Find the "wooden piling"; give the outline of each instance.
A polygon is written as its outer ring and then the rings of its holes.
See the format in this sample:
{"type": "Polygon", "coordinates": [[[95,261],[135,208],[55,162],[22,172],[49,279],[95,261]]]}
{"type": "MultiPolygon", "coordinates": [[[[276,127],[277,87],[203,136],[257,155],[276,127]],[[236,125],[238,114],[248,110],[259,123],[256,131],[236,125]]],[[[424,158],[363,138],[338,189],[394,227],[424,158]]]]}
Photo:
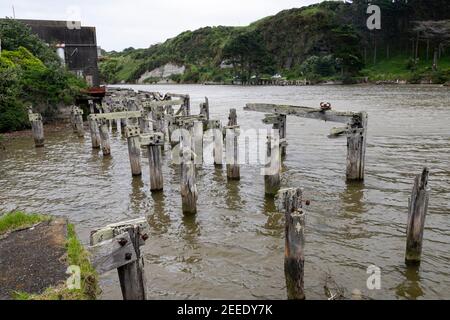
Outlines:
{"type": "Polygon", "coordinates": [[[101,148],[100,147],[101,143],[101,139],[97,122],[95,120],[89,119],[89,126],[91,138],[92,148],[95,149],[101,148]]]}
{"type": "Polygon", "coordinates": [[[224,142],[223,133],[223,129],[220,121],[218,120],[210,120],[208,123],[208,129],[212,130],[213,134],[214,144],[213,151],[214,161],[214,165],[217,167],[222,167],[223,163],[223,140],[224,142]]]}
{"type": "Polygon", "coordinates": [[[84,131],[83,116],[83,112],[80,108],[76,108],[73,115],[74,119],[75,126],[78,137],[84,137],[84,131]]]}
{"type": "Polygon", "coordinates": [[[181,146],[181,186],[182,208],[183,213],[188,215],[197,213],[197,199],[198,197],[196,183],[196,175],[194,161],[194,155],[192,151],[189,147],[185,147],[181,146]]]}
{"type": "Polygon", "coordinates": [[[145,218],[132,220],[109,225],[105,228],[93,231],[90,238],[91,247],[89,247],[92,257],[93,265],[98,273],[103,273],[117,268],[122,294],[124,300],[146,300],[146,287],[144,269],[144,260],[141,254],[140,248],[148,238],[149,226],[145,218]]]}
{"type": "Polygon", "coordinates": [[[148,151],[149,166],[150,178],[150,191],[154,192],[163,190],[163,184],[162,161],[162,155],[161,148],[164,144],[164,135],[161,133],[153,133],[149,134],[141,135],[141,146],[145,146],[148,151]]]}
{"type": "Polygon", "coordinates": [[[421,174],[416,176],[413,187],[411,197],[409,200],[409,208],[407,224],[407,237],[405,261],[408,265],[420,264],[425,220],[428,208],[430,188],[428,186],[429,171],[428,168],[424,168],[421,174]]]}
{"type": "Polygon", "coordinates": [[[32,132],[35,144],[35,147],[43,147],[44,145],[44,131],[42,117],[40,114],[36,113],[29,113],[29,119],[31,123],[32,127],[32,132]]]}
{"type": "Polygon", "coordinates": [[[226,150],[226,156],[227,178],[230,180],[239,180],[240,178],[239,152],[238,140],[239,132],[239,126],[232,126],[230,127],[225,127],[226,133],[226,142],[225,146],[226,150]]]}
{"type": "Polygon", "coordinates": [[[283,189],[278,192],[277,202],[279,210],[284,212],[285,216],[285,249],[284,268],[287,292],[287,296],[289,300],[305,300],[304,285],[304,234],[306,213],[302,210],[302,191],[298,188],[291,188],[289,189],[283,189]]]}
{"type": "Polygon", "coordinates": [[[279,140],[277,136],[269,135],[267,137],[267,163],[264,169],[265,194],[275,196],[280,188],[281,180],[280,176],[281,166],[281,162],[280,160],[281,156],[279,144],[279,140]]]}
{"type": "Polygon", "coordinates": [[[110,143],[109,136],[109,132],[108,127],[105,121],[102,121],[99,125],[99,130],[101,142],[101,145],[103,156],[109,156],[111,153],[110,143]]]}
{"type": "Polygon", "coordinates": [[[206,118],[206,120],[208,120],[210,119],[209,106],[209,101],[207,97],[205,97],[205,102],[200,104],[200,114],[205,116],[206,118]]]}
{"type": "Polygon", "coordinates": [[[195,154],[195,164],[198,165],[202,165],[203,163],[203,122],[199,121],[195,121],[193,127],[192,126],[193,144],[193,150],[195,154]]]}
{"type": "Polygon", "coordinates": [[[131,168],[132,176],[139,176],[142,174],[141,165],[140,139],[140,128],[136,125],[130,125],[126,127],[125,135],[127,139],[129,156],[131,168]]]}
{"type": "Polygon", "coordinates": [[[237,126],[237,114],[236,109],[230,109],[230,111],[228,119],[229,120],[228,122],[228,126],[237,126]]]}
{"type": "Polygon", "coordinates": [[[347,169],[346,173],[348,181],[360,181],[364,180],[365,162],[366,145],[367,131],[367,121],[368,117],[366,112],[362,112],[355,116],[349,124],[349,129],[347,132],[347,169]]]}

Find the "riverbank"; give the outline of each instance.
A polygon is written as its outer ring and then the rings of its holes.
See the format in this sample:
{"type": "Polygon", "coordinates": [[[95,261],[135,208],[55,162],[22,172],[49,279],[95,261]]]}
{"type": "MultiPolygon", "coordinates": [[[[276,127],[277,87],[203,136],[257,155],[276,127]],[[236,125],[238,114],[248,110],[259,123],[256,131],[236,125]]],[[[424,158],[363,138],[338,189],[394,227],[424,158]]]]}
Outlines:
{"type": "Polygon", "coordinates": [[[66,219],[34,214],[28,214],[21,212],[13,212],[0,216],[0,267],[2,274],[0,281],[0,299],[39,300],[78,300],[95,299],[99,293],[97,276],[89,261],[87,253],[77,238],[74,227],[66,219]],[[80,282],[76,281],[77,274],[73,274],[75,288],[68,288],[66,280],[71,276],[67,272],[70,265],[70,270],[80,269],[80,282]]]}

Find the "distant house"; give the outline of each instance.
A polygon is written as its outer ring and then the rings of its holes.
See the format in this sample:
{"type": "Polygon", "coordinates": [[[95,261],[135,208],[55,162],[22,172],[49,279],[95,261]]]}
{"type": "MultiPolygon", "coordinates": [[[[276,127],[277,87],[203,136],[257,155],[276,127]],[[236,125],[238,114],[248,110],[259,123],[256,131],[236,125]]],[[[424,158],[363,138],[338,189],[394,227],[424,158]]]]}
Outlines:
{"type": "Polygon", "coordinates": [[[32,20],[19,20],[23,23],[29,26],[34,33],[38,35],[41,39],[54,48],[60,57],[65,63],[68,69],[79,76],[84,78],[91,87],[96,87],[100,85],[98,65],[98,50],[96,36],[96,31],[95,27],[82,27],[80,22],[68,21],[32,20]]]}

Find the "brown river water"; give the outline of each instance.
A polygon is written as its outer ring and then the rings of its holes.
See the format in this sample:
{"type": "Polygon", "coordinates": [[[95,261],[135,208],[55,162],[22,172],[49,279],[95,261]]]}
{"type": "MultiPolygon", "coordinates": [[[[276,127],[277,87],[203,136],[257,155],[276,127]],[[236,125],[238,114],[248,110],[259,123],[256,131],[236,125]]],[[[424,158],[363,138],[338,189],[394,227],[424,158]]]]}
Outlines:
{"type": "MultiPolygon", "coordinates": [[[[345,179],[346,157],[346,138],[328,139],[330,128],[341,125],[288,116],[287,136],[289,144],[283,166],[282,187],[303,187],[305,198],[312,200],[307,210],[305,260],[305,291],[307,299],[326,299],[323,288],[327,274],[331,275],[338,285],[346,289],[348,296],[355,288],[373,299],[450,299],[450,88],[434,86],[346,86],[256,87],[181,85],[128,86],[153,91],[190,94],[194,114],[198,113],[198,106],[205,96],[209,97],[211,118],[226,121],[229,108],[237,108],[240,128],[267,128],[261,121],[263,113],[243,112],[244,104],[251,102],[284,103],[317,107],[321,101],[330,101],[335,110],[367,111],[369,116],[365,182],[361,184],[347,184],[345,179]],[[404,265],[405,237],[408,201],[415,175],[421,172],[423,165],[430,168],[430,202],[424,235],[422,262],[420,268],[408,268],[404,265]],[[381,268],[381,290],[369,290],[366,285],[367,269],[371,264],[381,268]]],[[[116,133],[111,136],[112,157],[104,160],[99,150],[93,151],[87,129],[85,139],[79,139],[68,127],[65,131],[46,134],[46,148],[35,150],[31,136],[19,137],[6,144],[6,151],[0,151],[0,212],[16,209],[68,217],[75,224],[81,241],[87,244],[90,230],[118,221],[146,216],[152,230],[144,249],[148,299],[286,299],[283,267],[284,247],[284,217],[276,211],[273,200],[264,196],[264,182],[260,172],[261,164],[241,165],[241,181],[227,183],[226,172],[208,164],[198,171],[198,215],[186,219],[181,212],[180,179],[177,167],[170,164],[170,153],[164,155],[164,192],[152,195],[149,190],[148,160],[143,158],[143,178],[131,178],[126,140],[116,133]]],[[[102,299],[121,299],[120,288],[116,271],[101,275],[102,299]]]]}

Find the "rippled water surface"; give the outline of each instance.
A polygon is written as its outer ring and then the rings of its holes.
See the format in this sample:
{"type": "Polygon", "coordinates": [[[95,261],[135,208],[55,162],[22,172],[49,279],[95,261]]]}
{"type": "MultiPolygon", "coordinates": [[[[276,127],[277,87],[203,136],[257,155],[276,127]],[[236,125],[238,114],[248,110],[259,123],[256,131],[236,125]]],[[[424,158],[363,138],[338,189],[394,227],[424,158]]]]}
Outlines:
{"type": "MultiPolygon", "coordinates": [[[[238,108],[238,121],[242,128],[265,128],[261,121],[263,113],[243,112],[243,106],[249,102],[286,103],[317,107],[321,101],[330,101],[336,110],[367,111],[369,115],[369,132],[366,163],[366,179],[364,184],[347,184],[345,180],[346,138],[330,139],[326,136],[335,124],[288,116],[287,136],[289,144],[283,166],[282,187],[303,187],[305,198],[312,200],[307,219],[305,263],[305,287],[307,298],[324,300],[323,286],[328,272],[349,294],[354,288],[375,299],[432,298],[450,299],[450,93],[448,88],[429,86],[372,86],[250,87],[185,85],[181,86],[130,86],[139,89],[190,94],[194,113],[198,113],[198,106],[206,95],[210,100],[211,118],[226,121],[229,108],[238,108]],[[405,236],[408,200],[412,188],[414,175],[419,173],[423,166],[430,166],[430,185],[432,190],[424,237],[423,261],[419,269],[406,268],[404,264],[405,236]],[[366,287],[366,268],[373,263],[382,269],[382,290],[369,291],[366,287]]],[[[148,296],[152,299],[195,299],[199,298],[252,299],[259,298],[282,299],[286,297],[283,269],[284,235],[282,215],[276,212],[273,200],[264,197],[264,180],[260,173],[260,165],[242,165],[240,182],[227,183],[225,171],[207,165],[198,171],[198,214],[193,218],[185,218],[181,212],[180,179],[177,167],[170,164],[170,153],[164,155],[164,192],[152,195],[149,190],[148,161],[143,158],[143,178],[131,178],[126,142],[119,134],[111,137],[112,157],[104,160],[100,151],[92,151],[87,130],[85,139],[78,139],[68,127],[64,132],[46,134],[46,148],[35,150],[31,137],[18,138],[6,145],[6,151],[0,151],[0,211],[19,209],[68,217],[74,223],[83,242],[88,243],[90,230],[110,223],[146,215],[151,227],[151,235],[144,248],[148,296]]],[[[101,276],[104,299],[121,299],[116,271],[101,276]]]]}

